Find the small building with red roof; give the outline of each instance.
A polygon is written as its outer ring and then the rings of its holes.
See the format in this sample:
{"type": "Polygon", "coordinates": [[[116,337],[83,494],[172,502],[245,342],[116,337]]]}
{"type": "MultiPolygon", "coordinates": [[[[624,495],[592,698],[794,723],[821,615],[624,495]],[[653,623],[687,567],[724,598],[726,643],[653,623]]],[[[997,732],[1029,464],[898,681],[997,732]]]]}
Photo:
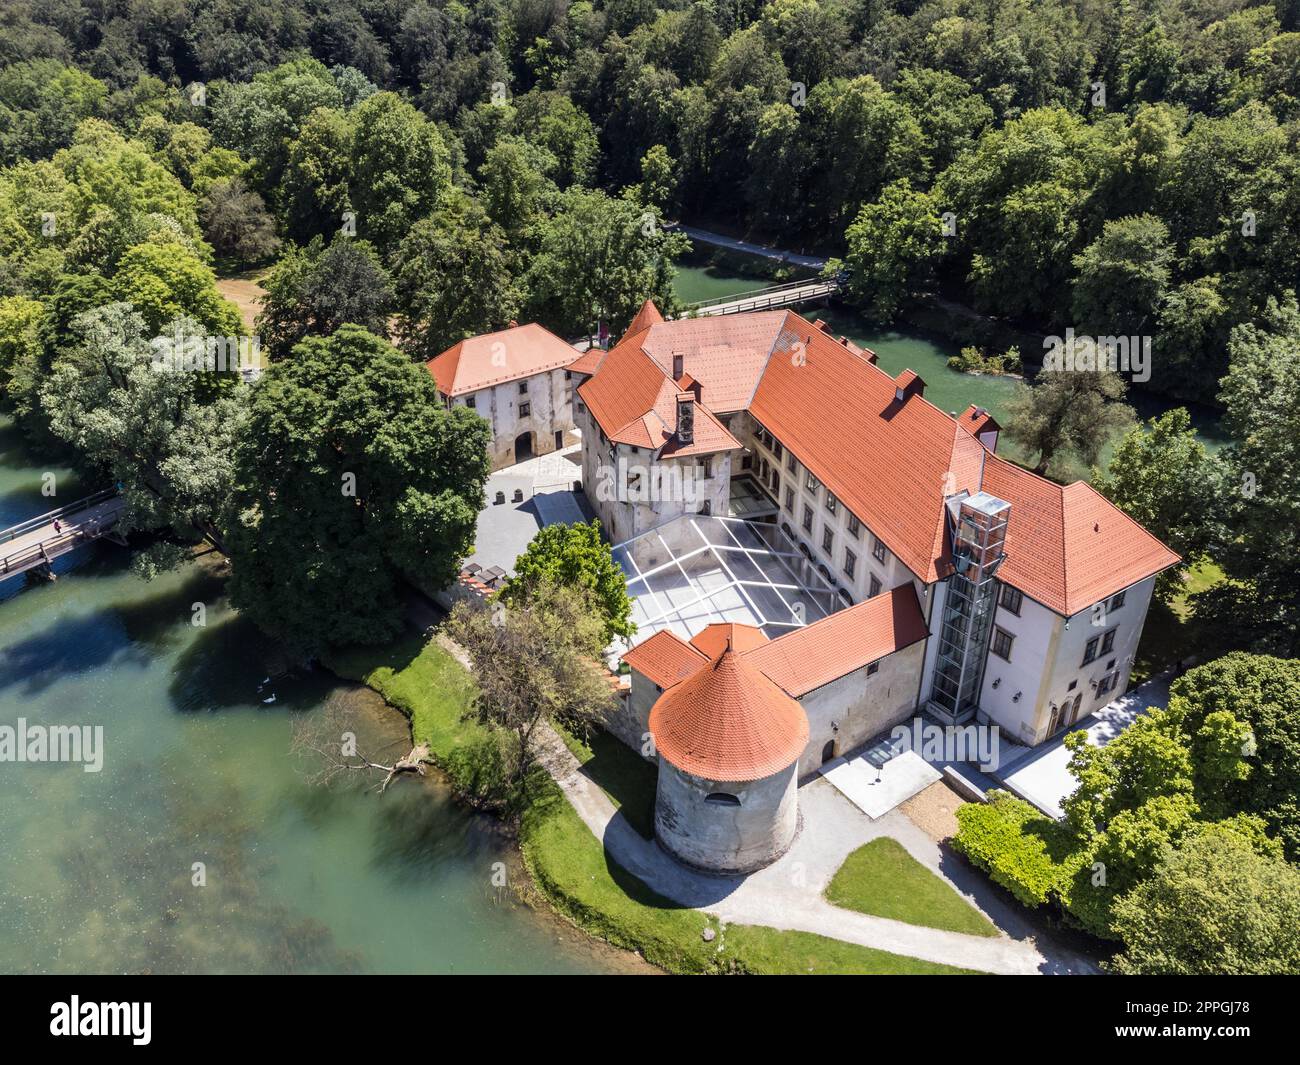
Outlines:
{"type": "Polygon", "coordinates": [[[465,406],[478,412],[492,428],[491,460],[494,470],[574,443],[573,390],[581,377],[572,368],[585,354],[537,323],[511,324],[509,328],[462,340],[426,363],[447,405],[465,406]]]}

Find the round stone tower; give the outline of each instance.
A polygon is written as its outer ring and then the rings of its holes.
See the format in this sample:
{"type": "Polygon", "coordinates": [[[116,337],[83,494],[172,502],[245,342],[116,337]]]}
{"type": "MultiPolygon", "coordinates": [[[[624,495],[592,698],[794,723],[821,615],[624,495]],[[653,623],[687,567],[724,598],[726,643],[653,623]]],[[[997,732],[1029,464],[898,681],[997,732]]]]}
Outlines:
{"type": "Polygon", "coordinates": [[[660,844],[686,864],[714,873],[734,874],[749,873],[776,860],[788,849],[798,830],[797,762],[808,741],[809,727],[803,708],[777,685],[733,650],[729,639],[724,649],[706,666],[664,692],[650,710],[649,726],[659,758],[655,829],[660,844]]]}

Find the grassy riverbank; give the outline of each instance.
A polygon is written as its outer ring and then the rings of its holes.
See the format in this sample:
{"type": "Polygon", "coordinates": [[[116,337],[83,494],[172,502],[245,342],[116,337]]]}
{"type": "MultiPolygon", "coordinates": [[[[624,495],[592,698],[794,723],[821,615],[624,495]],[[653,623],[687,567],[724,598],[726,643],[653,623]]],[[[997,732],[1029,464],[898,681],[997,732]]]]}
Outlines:
{"type": "MultiPolygon", "coordinates": [[[[588,933],[620,947],[636,951],[652,963],[672,973],[832,974],[958,974],[966,971],[809,934],[741,924],[722,927],[715,918],[665,899],[613,862],[549,776],[539,769],[530,781],[519,829],[520,847],[535,890],[560,912],[588,933]],[[711,943],[702,938],[708,927],[717,935],[711,943]]],[[[496,773],[490,733],[476,723],[463,720],[473,692],[473,677],[440,645],[413,637],[386,649],[356,649],[333,656],[326,665],[341,676],[366,684],[410,719],[414,741],[428,743],[433,757],[448,773],[457,790],[472,797],[488,795],[496,773]]],[[[571,746],[583,762],[599,756],[600,742],[571,746]]],[[[604,786],[608,792],[619,787],[613,777],[604,786]]]]}

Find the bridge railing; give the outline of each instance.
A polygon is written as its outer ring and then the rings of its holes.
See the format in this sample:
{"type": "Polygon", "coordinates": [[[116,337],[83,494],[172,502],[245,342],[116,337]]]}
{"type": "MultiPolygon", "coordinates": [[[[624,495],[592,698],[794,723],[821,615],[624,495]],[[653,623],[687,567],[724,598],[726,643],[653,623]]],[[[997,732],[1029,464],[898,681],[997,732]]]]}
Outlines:
{"type": "Polygon", "coordinates": [[[801,290],[812,289],[826,291],[834,291],[838,289],[838,281],[814,278],[780,284],[687,304],[687,310],[697,310],[725,304],[753,301],[761,301],[770,305],[772,301],[801,290]]]}
{"type": "Polygon", "coordinates": [[[0,544],[8,542],[60,519],[70,517],[117,495],[116,489],[111,488],[99,491],[65,506],[23,521],[0,532],[0,544]]]}

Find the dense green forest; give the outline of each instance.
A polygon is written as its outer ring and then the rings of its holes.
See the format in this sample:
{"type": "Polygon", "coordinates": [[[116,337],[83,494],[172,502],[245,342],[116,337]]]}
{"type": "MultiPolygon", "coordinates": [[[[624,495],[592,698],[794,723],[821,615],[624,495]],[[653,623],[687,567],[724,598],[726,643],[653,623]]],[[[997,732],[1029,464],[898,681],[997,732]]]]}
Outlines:
{"type": "MultiPolygon", "coordinates": [[[[1300,2],[1109,0],[799,0],[707,2],[498,0],[468,4],[396,0],[14,0],[0,21],[0,164],[45,159],[75,144],[85,154],[84,119],[102,118],[177,177],[194,197],[195,217],[180,220],[224,256],[257,261],[275,247],[268,208],[282,237],[300,244],[335,233],[349,210],[369,251],[394,274],[367,292],[372,312],[405,314],[423,352],[520,311],[572,332],[590,328],[592,313],[625,322],[632,290],[667,291],[654,266],[671,244],[618,248],[621,274],[595,295],[565,276],[573,240],[607,250],[616,206],[581,190],[633,191],[643,207],[845,257],[865,310],[884,320],[931,283],[977,308],[1047,332],[1153,336],[1156,370],[1147,387],[1186,399],[1215,402],[1233,326],[1260,319],[1300,278],[1300,2]],[[437,281],[460,255],[482,294],[456,306],[437,281]],[[466,197],[440,196],[452,184],[466,197]]],[[[48,169],[9,176],[0,292],[32,294],[58,272],[48,249],[32,263],[19,230],[31,230],[32,181],[60,208],[58,178],[48,169]]],[[[64,250],[90,253],[75,232],[64,250]]]]}

